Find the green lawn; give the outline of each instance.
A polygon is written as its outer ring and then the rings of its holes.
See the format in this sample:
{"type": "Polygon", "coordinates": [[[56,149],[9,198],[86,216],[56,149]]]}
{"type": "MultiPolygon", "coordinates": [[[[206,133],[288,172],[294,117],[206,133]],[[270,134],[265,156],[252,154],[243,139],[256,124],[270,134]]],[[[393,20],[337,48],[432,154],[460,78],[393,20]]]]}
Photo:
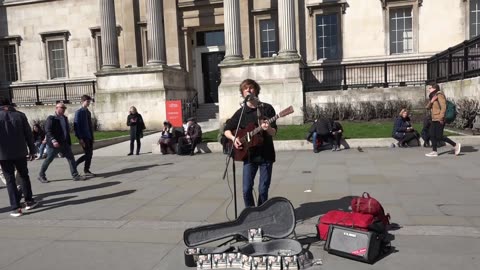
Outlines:
{"type": "MultiPolygon", "coordinates": [[[[96,141],[100,140],[113,138],[122,136],[129,135],[129,131],[97,131],[93,133],[96,141]]],[[[74,144],[78,143],[78,139],[76,138],[74,133],[71,133],[70,135],[72,140],[72,144],[74,144]]]]}
{"type": "MultiPolygon", "coordinates": [[[[358,138],[386,138],[391,137],[393,126],[393,122],[373,122],[375,121],[367,122],[358,122],[342,121],[341,123],[344,129],[344,135],[347,139],[358,138]]],[[[275,140],[301,140],[305,139],[311,124],[297,125],[279,126],[277,135],[275,136],[275,140]]],[[[218,141],[218,131],[205,132],[202,137],[205,142],[214,142],[218,141]]],[[[422,124],[414,124],[414,128],[420,132],[422,128],[422,124]]],[[[449,132],[445,132],[445,136],[455,135],[449,132]]]]}

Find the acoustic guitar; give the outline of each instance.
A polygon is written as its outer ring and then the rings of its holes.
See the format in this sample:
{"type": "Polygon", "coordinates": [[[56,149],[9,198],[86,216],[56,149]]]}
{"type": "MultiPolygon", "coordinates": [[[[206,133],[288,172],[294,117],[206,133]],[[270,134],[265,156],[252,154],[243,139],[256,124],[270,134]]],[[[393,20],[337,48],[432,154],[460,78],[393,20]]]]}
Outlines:
{"type": "MultiPolygon", "coordinates": [[[[260,126],[256,128],[254,123],[250,123],[243,129],[239,129],[237,133],[237,138],[240,138],[240,142],[242,143],[242,149],[238,149],[232,146],[234,151],[234,160],[239,161],[243,161],[247,159],[248,155],[248,148],[263,144],[263,137],[259,132],[263,130],[260,126]]],[[[279,118],[284,117],[294,112],[293,106],[289,106],[289,107],[283,110],[279,113],[273,117],[267,120],[268,124],[270,124],[275,121],[279,118]]]]}

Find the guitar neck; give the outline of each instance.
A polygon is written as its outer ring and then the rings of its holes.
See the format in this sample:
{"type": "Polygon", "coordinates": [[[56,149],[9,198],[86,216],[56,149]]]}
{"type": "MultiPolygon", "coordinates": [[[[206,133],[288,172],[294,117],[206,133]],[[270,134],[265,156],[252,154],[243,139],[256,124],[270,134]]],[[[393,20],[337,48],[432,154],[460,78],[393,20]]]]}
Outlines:
{"type": "MultiPolygon", "coordinates": [[[[249,135],[250,137],[255,135],[261,131],[262,129],[262,127],[260,126],[256,128],[250,132],[249,131],[249,135]]],[[[270,124],[275,121],[279,118],[281,117],[278,114],[273,117],[267,120],[268,124],[270,124]]],[[[244,139],[246,137],[245,135],[244,139]]]]}

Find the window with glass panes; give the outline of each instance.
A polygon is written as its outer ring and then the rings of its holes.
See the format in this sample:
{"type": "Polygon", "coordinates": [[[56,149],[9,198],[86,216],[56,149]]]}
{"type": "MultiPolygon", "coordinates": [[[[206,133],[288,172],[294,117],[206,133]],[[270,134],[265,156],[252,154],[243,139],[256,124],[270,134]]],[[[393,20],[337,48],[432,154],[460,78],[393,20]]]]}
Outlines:
{"type": "Polygon", "coordinates": [[[64,44],[64,40],[50,40],[52,41],[47,41],[50,73],[50,79],[61,78],[66,78],[66,64],[64,44]]]}
{"type": "Polygon", "coordinates": [[[480,33],[480,0],[470,0],[470,38],[472,38],[479,35],[480,33]]]}
{"type": "Polygon", "coordinates": [[[393,54],[405,53],[409,53],[413,52],[413,30],[412,25],[413,21],[412,12],[412,7],[403,7],[399,8],[394,8],[390,9],[390,17],[389,21],[390,35],[390,53],[393,54]]]}
{"type": "Polygon", "coordinates": [[[339,56],[338,28],[338,19],[337,14],[331,14],[327,15],[316,15],[316,31],[317,45],[316,43],[317,51],[317,59],[337,59],[339,56]]]}
{"type": "Polygon", "coordinates": [[[274,53],[275,54],[277,53],[277,49],[276,28],[275,21],[272,19],[268,19],[264,20],[260,20],[259,22],[260,30],[260,37],[261,47],[260,45],[261,53],[261,57],[272,57],[274,53]]]}
{"type": "Polygon", "coordinates": [[[14,45],[7,45],[3,47],[3,55],[5,67],[4,66],[5,74],[5,80],[8,81],[17,81],[18,79],[18,72],[17,59],[16,46],[14,45]]]}

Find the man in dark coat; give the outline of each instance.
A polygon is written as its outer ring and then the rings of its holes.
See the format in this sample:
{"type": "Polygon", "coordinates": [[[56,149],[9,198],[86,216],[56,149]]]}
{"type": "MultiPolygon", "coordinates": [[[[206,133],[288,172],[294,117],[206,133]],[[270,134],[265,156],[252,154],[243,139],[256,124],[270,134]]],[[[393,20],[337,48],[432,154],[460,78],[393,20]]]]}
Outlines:
{"type": "Polygon", "coordinates": [[[83,95],[81,98],[81,108],[75,112],[74,125],[75,136],[79,139],[79,144],[83,147],[84,153],[76,162],[77,168],[80,163],[84,162],[84,176],[96,177],[90,170],[91,162],[93,154],[93,144],[94,140],[93,125],[91,115],[91,113],[88,108],[92,99],[89,95],[83,95]]]}
{"type": "Polygon", "coordinates": [[[309,135],[307,136],[307,140],[311,140],[309,139],[312,138],[313,147],[313,151],[317,153],[319,152],[318,147],[319,149],[320,145],[317,145],[317,138],[320,138],[322,142],[327,142],[331,144],[332,144],[333,140],[332,132],[333,130],[332,121],[324,117],[320,117],[319,119],[315,120],[315,121],[312,125],[309,130],[309,135]]]}
{"type": "Polygon", "coordinates": [[[42,164],[38,179],[41,183],[47,183],[49,182],[46,177],[46,172],[50,164],[57,155],[58,153],[62,153],[68,162],[71,174],[74,181],[85,180],[85,176],[80,176],[76,168],[76,163],[71,148],[71,139],[69,131],[70,131],[69,123],[67,117],[64,115],[67,108],[63,102],[58,102],[56,106],[55,114],[48,116],[45,124],[46,140],[49,147],[47,151],[47,157],[42,164]]]}
{"type": "Polygon", "coordinates": [[[202,138],[202,132],[201,128],[195,120],[196,119],[192,117],[187,120],[187,125],[188,127],[185,136],[180,138],[178,144],[179,149],[183,149],[187,146],[185,145],[190,145],[189,150],[189,154],[194,156],[196,145],[201,142],[202,138]]]}
{"type": "Polygon", "coordinates": [[[26,116],[11,106],[9,99],[0,96],[0,165],[6,180],[7,188],[12,212],[9,214],[14,217],[18,217],[22,215],[22,208],[20,203],[21,195],[17,188],[15,177],[15,168],[21,176],[22,182],[21,186],[25,199],[25,210],[33,209],[37,204],[33,198],[27,163],[27,156],[30,161],[35,158],[36,148],[34,144],[33,135],[26,116]]]}

